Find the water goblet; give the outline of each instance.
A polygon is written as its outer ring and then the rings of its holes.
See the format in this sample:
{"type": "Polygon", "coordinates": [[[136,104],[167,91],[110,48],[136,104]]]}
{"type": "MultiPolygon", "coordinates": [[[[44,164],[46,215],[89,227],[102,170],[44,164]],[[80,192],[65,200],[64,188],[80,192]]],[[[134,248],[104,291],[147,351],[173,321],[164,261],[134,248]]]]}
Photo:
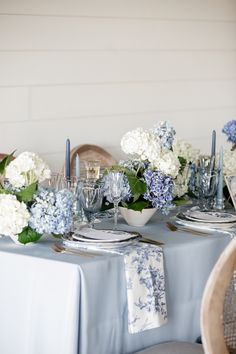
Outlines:
{"type": "Polygon", "coordinates": [[[192,189],[193,194],[198,198],[198,204],[199,208],[203,211],[212,210],[214,206],[215,197],[216,193],[217,185],[217,179],[218,175],[217,171],[209,169],[208,167],[204,167],[200,166],[202,167],[196,167],[194,173],[194,181],[192,189]]]}
{"type": "Polygon", "coordinates": [[[83,209],[85,215],[88,221],[88,226],[93,229],[94,223],[94,218],[95,213],[99,211],[101,209],[103,197],[103,190],[102,186],[96,183],[86,181],[82,185],[79,192],[79,200],[83,209]]]}
{"type": "Polygon", "coordinates": [[[108,190],[109,199],[113,202],[114,206],[114,230],[118,229],[117,228],[118,210],[118,205],[122,198],[122,194],[124,189],[124,176],[123,172],[109,172],[106,178],[108,190]]]}
{"type": "Polygon", "coordinates": [[[199,172],[199,195],[198,197],[199,207],[201,211],[213,210],[216,193],[217,187],[217,179],[218,175],[216,171],[209,171],[204,169],[200,169],[199,172]]]}

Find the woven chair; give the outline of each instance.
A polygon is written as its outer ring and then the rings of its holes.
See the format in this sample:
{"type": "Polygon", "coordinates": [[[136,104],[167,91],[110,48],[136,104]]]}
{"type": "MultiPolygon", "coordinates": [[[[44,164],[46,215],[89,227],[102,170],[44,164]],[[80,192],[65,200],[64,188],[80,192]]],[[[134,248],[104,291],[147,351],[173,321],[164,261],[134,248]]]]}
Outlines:
{"type": "Polygon", "coordinates": [[[75,175],[75,167],[76,155],[78,154],[80,158],[80,165],[81,177],[85,177],[85,161],[94,160],[98,160],[100,163],[100,167],[102,171],[105,167],[109,167],[116,164],[117,163],[115,159],[107,151],[100,147],[96,145],[86,144],[83,145],[80,145],[75,147],[71,152],[70,156],[71,164],[71,176],[75,175]]]}
{"type": "Polygon", "coordinates": [[[230,243],[223,252],[212,271],[207,282],[204,292],[201,309],[201,326],[203,342],[203,346],[197,343],[175,342],[162,343],[138,352],[137,354],[223,354],[236,354],[236,237],[230,243]]]}
{"type": "Polygon", "coordinates": [[[204,349],[206,354],[236,354],[236,238],[234,238],[222,254],[215,266],[208,280],[203,296],[201,312],[201,322],[202,338],[204,349]]]}

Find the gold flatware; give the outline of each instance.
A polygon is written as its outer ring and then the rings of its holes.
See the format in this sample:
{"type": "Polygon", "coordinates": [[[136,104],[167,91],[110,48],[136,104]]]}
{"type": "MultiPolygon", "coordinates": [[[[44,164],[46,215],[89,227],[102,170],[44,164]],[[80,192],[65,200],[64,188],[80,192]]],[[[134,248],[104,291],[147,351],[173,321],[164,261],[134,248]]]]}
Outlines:
{"type": "Polygon", "coordinates": [[[139,242],[150,244],[159,246],[164,245],[164,243],[159,241],[146,238],[142,237],[143,238],[139,239],[139,242]]]}
{"type": "Polygon", "coordinates": [[[92,257],[99,255],[97,254],[85,251],[82,251],[78,249],[70,249],[65,247],[58,244],[54,244],[52,247],[53,250],[58,253],[66,253],[75,255],[79,255],[83,257],[94,258],[92,257]]]}
{"type": "Polygon", "coordinates": [[[209,233],[207,232],[202,231],[198,230],[194,230],[189,228],[187,228],[183,226],[177,226],[174,224],[170,222],[166,222],[166,224],[169,230],[173,232],[178,231],[182,231],[194,234],[194,235],[203,236],[209,235],[209,233]]]}

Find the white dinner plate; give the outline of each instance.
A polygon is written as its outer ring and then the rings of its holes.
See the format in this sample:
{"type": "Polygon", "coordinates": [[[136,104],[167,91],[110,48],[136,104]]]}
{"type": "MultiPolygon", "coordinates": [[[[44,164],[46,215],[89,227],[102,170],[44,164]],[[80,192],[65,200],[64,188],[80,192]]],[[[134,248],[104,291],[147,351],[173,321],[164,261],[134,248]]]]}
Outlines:
{"type": "Polygon", "coordinates": [[[196,222],[211,223],[229,223],[236,222],[236,215],[227,212],[215,211],[209,211],[191,210],[191,209],[187,211],[182,214],[188,219],[196,222]]]}
{"type": "Polygon", "coordinates": [[[98,242],[94,243],[77,240],[76,240],[71,237],[63,237],[62,240],[63,243],[66,247],[73,248],[89,249],[94,250],[98,249],[103,250],[116,249],[121,247],[125,247],[132,244],[136,242],[136,239],[132,239],[124,241],[116,242],[112,242],[100,243],[98,242]]]}
{"type": "Polygon", "coordinates": [[[195,229],[197,228],[200,229],[210,229],[214,230],[216,229],[221,230],[219,229],[225,230],[229,230],[235,227],[236,223],[232,222],[224,222],[220,223],[208,222],[202,222],[195,219],[193,219],[193,220],[186,217],[183,213],[180,213],[176,215],[176,222],[184,226],[195,229]]]}
{"type": "Polygon", "coordinates": [[[79,230],[74,234],[73,235],[73,239],[75,239],[83,242],[100,243],[110,243],[126,241],[139,237],[139,234],[132,232],[128,232],[120,230],[112,230],[102,229],[102,230],[87,228],[87,227],[79,230]]]}

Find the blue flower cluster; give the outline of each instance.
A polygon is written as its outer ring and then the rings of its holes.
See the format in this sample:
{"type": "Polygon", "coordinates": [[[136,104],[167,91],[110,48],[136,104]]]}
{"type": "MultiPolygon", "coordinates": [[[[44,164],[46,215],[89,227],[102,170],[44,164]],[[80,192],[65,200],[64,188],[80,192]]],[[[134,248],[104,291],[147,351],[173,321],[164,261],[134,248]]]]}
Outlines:
{"type": "Polygon", "coordinates": [[[40,234],[46,233],[60,235],[69,232],[71,228],[73,220],[73,196],[70,191],[64,189],[57,192],[53,190],[46,189],[41,187],[38,191],[33,204],[30,209],[31,217],[29,222],[29,226],[40,234]]]}
{"type": "Polygon", "coordinates": [[[147,186],[147,190],[143,197],[147,200],[151,202],[153,207],[160,209],[163,213],[167,213],[169,208],[172,206],[173,194],[173,180],[171,177],[163,175],[160,171],[154,171],[149,169],[144,172],[144,178],[147,186]]]}
{"type": "Polygon", "coordinates": [[[134,159],[133,160],[129,159],[130,160],[123,160],[119,161],[119,165],[124,167],[133,172],[136,174],[138,170],[143,170],[147,169],[150,164],[148,161],[142,161],[134,159]]]}
{"type": "Polygon", "coordinates": [[[222,130],[222,132],[226,134],[227,136],[227,141],[234,143],[236,143],[236,120],[232,120],[228,122],[224,125],[224,126],[222,130]]]}
{"type": "Polygon", "coordinates": [[[161,146],[165,148],[170,150],[172,147],[173,142],[174,140],[174,136],[176,133],[175,129],[173,127],[169,122],[165,121],[166,122],[160,122],[157,126],[156,124],[152,130],[152,132],[160,139],[161,143],[161,146]]]}

